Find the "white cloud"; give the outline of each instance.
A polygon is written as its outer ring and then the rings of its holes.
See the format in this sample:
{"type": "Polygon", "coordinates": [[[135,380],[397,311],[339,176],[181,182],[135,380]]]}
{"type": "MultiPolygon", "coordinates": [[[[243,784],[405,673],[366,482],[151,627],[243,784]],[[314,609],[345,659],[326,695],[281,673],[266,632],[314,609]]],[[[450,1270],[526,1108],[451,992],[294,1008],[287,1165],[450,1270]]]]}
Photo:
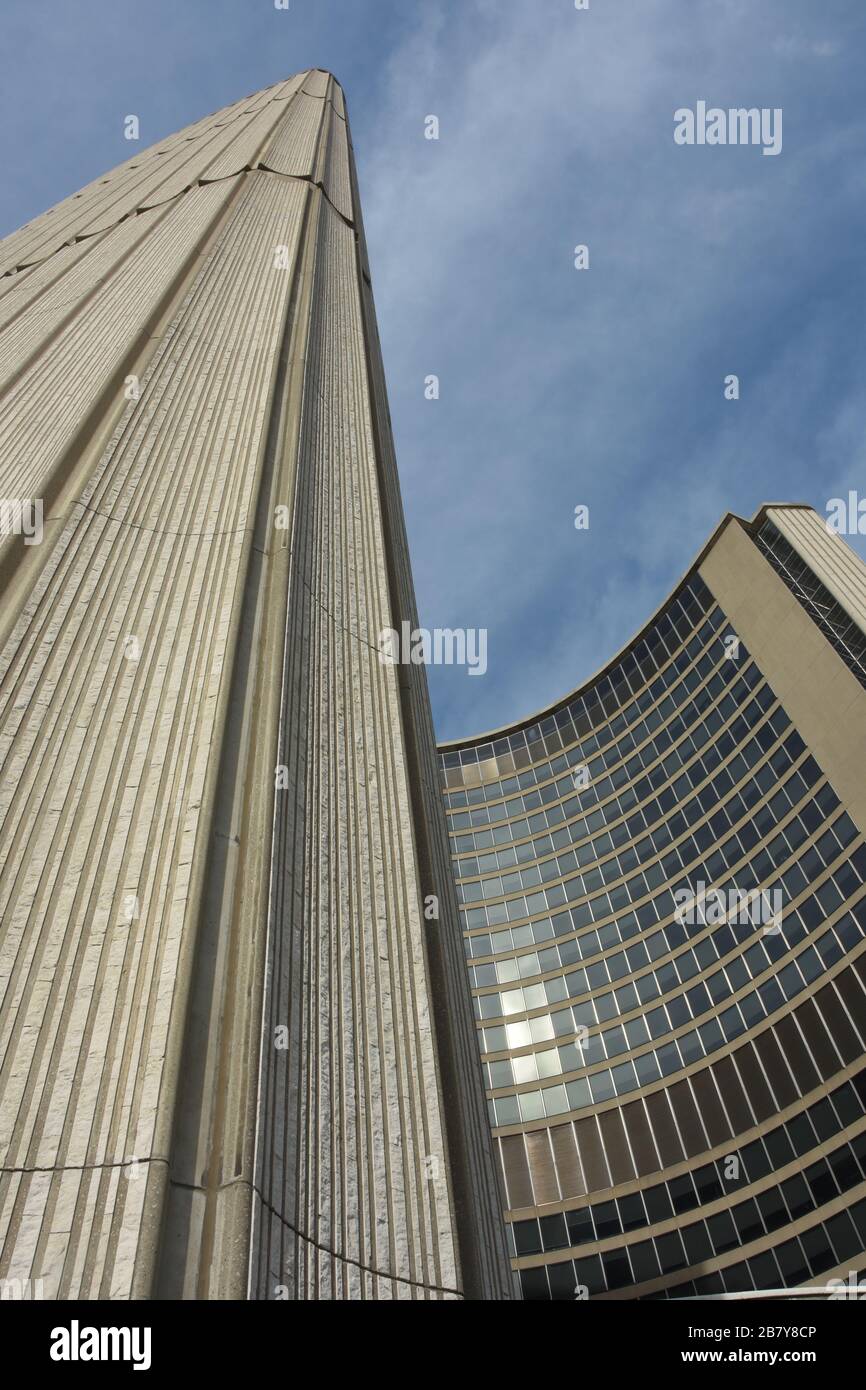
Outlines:
{"type": "Polygon", "coordinates": [[[605,661],[669,591],[726,509],[751,513],[766,496],[824,497],[816,439],[836,410],[834,304],[804,314],[804,301],[831,293],[832,241],[846,236],[866,141],[863,128],[828,112],[814,120],[812,93],[801,92],[795,70],[770,58],[786,3],[764,6],[760,28],[751,9],[696,5],[684,24],[681,7],[662,0],[589,10],[476,0],[453,13],[444,6],[425,7],[420,25],[391,59],[379,106],[356,139],[362,161],[362,190],[422,619],[426,624],[490,627],[490,671],[483,682],[435,670],[431,682],[443,737],[490,727],[549,702],[605,661]],[[672,144],[673,111],[702,97],[719,105],[785,106],[785,147],[780,160],[762,160],[753,148],[681,149],[672,144]],[[593,508],[590,534],[578,538],[570,519],[578,501],[593,508]],[[742,377],[742,400],[724,403],[721,383],[729,371],[742,377]],[[429,371],[442,377],[441,401],[424,402],[422,381],[429,371]],[[423,140],[423,119],[433,112],[442,122],[439,143],[423,140]],[[591,270],[571,268],[575,243],[590,244],[591,270]]]}

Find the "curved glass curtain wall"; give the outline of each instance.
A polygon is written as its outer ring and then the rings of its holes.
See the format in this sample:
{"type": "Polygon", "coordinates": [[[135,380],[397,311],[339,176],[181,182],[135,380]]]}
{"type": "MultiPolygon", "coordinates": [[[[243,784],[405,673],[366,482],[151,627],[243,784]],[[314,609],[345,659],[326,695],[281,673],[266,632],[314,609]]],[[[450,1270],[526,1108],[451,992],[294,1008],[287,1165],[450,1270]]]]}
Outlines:
{"type": "Polygon", "coordinates": [[[695,573],[616,667],[537,723],[494,739],[439,753],[490,1114],[502,1168],[511,1249],[525,1298],[666,1297],[793,1286],[866,1265],[866,1058],[866,850],[861,836],[750,653],[695,573]],[[724,891],[731,912],[724,916],[712,894],[701,904],[701,884],[724,891]]]}

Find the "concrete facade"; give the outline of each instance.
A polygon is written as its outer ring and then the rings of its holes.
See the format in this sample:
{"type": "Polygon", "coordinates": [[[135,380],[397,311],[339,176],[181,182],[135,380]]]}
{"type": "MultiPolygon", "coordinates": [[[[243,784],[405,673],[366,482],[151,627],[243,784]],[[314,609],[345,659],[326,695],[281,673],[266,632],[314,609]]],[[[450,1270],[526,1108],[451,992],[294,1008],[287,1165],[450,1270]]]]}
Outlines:
{"type": "Polygon", "coordinates": [[[377,633],[416,616],[346,108],[337,82],[313,70],[233,105],[134,158],[0,243],[0,497],[42,502],[44,540],[0,539],[0,1278],[42,1280],[47,1298],[508,1299],[512,1290],[447,848],[425,674],[378,661],[377,633]]]}

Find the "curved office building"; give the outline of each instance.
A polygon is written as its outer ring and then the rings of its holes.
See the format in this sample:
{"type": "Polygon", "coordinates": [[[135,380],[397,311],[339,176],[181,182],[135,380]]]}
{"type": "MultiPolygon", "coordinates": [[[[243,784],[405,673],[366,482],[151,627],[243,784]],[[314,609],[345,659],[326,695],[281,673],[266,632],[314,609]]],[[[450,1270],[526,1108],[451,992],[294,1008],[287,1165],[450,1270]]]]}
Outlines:
{"type": "Polygon", "coordinates": [[[501,1167],[513,1266],[526,1299],[664,1298],[824,1285],[866,1265],[866,567],[807,507],[764,507],[750,524],[728,515],[673,595],[625,650],[592,681],[532,720],[439,751],[493,1135],[501,1167]]]}

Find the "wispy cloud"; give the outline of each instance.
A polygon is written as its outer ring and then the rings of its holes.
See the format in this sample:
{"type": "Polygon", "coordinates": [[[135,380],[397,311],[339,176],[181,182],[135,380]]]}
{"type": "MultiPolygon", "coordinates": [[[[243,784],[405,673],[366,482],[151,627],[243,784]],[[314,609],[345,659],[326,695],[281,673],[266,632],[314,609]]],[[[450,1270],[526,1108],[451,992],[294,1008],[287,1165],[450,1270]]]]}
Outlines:
{"type": "Polygon", "coordinates": [[[315,0],[293,0],[287,13],[247,0],[71,0],[49,16],[27,0],[6,0],[4,84],[0,84],[0,228],[9,230],[127,156],[121,117],[138,112],[147,142],[306,65],[334,69],[349,98],[422,621],[428,626],[489,628],[488,674],[481,680],[449,667],[430,672],[439,733],[452,737],[511,720],[554,699],[607,660],[669,591],[726,509],[749,514],[766,498],[807,500],[819,508],[851,486],[866,494],[862,248],[866,226],[866,127],[859,98],[866,37],[866,10],[834,0],[725,0],[595,0],[581,13],[567,0],[315,0]],[[757,148],[675,147],[674,110],[697,103],[784,108],[784,144],[779,158],[764,159],[757,148]],[[591,507],[590,531],[575,532],[572,515],[579,502],[591,507]],[[433,372],[442,379],[439,401],[424,400],[424,379],[433,372]],[[741,377],[740,401],[722,399],[728,373],[741,377]],[[577,243],[590,247],[590,270],[572,268],[577,243]],[[424,140],[424,117],[440,119],[440,141],[424,140]]]}
{"type": "Polygon", "coordinates": [[[856,434],[865,418],[858,378],[866,365],[856,319],[864,285],[856,251],[863,233],[862,174],[866,125],[846,96],[842,69],[855,60],[841,33],[802,4],[731,5],[611,4],[576,13],[571,7],[477,2],[425,7],[417,28],[390,57],[378,104],[366,108],[358,137],[368,231],[422,618],[427,625],[490,627],[489,674],[482,682],[450,668],[430,672],[440,732],[451,737],[506,722],[552,700],[608,659],[670,590],[726,509],[750,514],[767,498],[806,500],[822,509],[842,478],[866,491],[856,434]],[[672,143],[673,112],[700,99],[722,106],[783,107],[785,139],[781,157],[766,161],[755,148],[679,148],[672,143]],[[836,62],[800,68],[780,41],[793,27],[810,52],[834,42],[836,62]],[[591,506],[590,532],[576,533],[571,520],[576,503],[591,506]],[[725,401],[722,383],[729,372],[740,376],[740,401],[725,401]],[[425,141],[422,122],[429,113],[440,119],[441,140],[425,141]],[[590,270],[572,268],[576,243],[590,245],[590,270]],[[441,399],[423,399],[427,373],[441,376],[441,399]]]}

